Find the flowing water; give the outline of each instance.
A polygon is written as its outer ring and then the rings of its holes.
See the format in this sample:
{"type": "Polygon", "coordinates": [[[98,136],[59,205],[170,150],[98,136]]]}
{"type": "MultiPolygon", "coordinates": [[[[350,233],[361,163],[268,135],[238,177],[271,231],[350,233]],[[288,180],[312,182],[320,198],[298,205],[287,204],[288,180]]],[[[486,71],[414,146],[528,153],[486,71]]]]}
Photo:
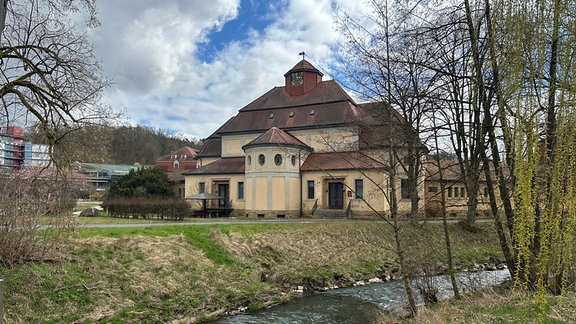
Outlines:
{"type": "MultiPolygon", "coordinates": [[[[242,314],[226,318],[218,322],[227,324],[248,323],[260,324],[269,323],[338,323],[357,324],[378,323],[385,313],[395,313],[406,308],[405,292],[401,281],[386,282],[333,290],[326,292],[306,295],[284,304],[259,311],[252,314],[242,314]]],[[[510,278],[508,270],[491,271],[463,273],[458,274],[457,278],[461,292],[471,291],[501,283],[510,278]]],[[[449,276],[437,276],[428,279],[433,281],[434,285],[438,290],[438,296],[441,300],[453,296],[449,276]]],[[[418,294],[418,287],[431,281],[413,280],[414,293],[418,294]]],[[[416,301],[421,304],[421,298],[416,301]]]]}

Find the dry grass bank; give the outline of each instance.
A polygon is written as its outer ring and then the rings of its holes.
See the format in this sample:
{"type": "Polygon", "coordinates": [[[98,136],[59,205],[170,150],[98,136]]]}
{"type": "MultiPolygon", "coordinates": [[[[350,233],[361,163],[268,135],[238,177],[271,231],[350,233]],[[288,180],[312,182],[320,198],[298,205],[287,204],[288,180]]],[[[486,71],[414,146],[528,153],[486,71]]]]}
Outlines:
{"type": "MultiPolygon", "coordinates": [[[[210,225],[86,229],[61,246],[48,262],[23,264],[10,269],[0,269],[0,277],[5,278],[5,323],[58,322],[177,322],[187,323],[212,319],[228,311],[244,307],[255,309],[271,303],[278,303],[290,298],[292,289],[301,285],[312,289],[326,286],[343,285],[378,275],[384,263],[395,259],[390,228],[386,224],[369,222],[337,222],[320,224],[210,225]]],[[[456,256],[464,263],[498,254],[496,240],[489,227],[477,234],[466,233],[453,226],[452,230],[456,256]]],[[[426,260],[441,262],[443,256],[441,228],[434,224],[424,227],[408,226],[404,229],[406,241],[411,247],[415,262],[424,256],[426,260]]]]}

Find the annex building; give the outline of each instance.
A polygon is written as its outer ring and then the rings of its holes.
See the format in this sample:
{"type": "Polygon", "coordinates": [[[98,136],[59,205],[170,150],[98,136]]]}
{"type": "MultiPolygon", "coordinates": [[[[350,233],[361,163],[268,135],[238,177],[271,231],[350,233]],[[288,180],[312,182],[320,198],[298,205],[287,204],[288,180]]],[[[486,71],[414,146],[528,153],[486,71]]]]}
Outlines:
{"type": "MultiPolygon", "coordinates": [[[[241,109],[208,138],[196,157],[198,168],[184,172],[186,197],[205,192],[222,197],[208,202],[214,207],[230,209],[233,216],[288,218],[305,216],[354,217],[374,215],[374,210],[385,214],[390,209],[388,196],[395,185],[400,211],[410,211],[410,200],[406,199],[405,176],[400,168],[395,169],[395,182],[391,184],[389,156],[392,148],[399,157],[406,142],[419,142],[417,135],[393,109],[382,103],[357,103],[333,80],[323,81],[323,74],[306,60],[302,60],[284,74],[285,84],[273,88],[241,109]]],[[[419,193],[424,194],[424,181],[420,181],[419,193]]]]}

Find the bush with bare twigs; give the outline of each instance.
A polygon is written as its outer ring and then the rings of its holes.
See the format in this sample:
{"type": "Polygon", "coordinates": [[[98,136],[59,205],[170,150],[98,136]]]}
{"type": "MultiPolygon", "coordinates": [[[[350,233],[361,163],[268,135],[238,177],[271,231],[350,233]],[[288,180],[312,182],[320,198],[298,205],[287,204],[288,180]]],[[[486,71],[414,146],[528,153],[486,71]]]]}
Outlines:
{"type": "Polygon", "coordinates": [[[55,170],[30,168],[17,172],[4,173],[0,182],[0,264],[9,267],[16,263],[43,259],[56,244],[66,228],[71,226],[69,214],[63,213],[63,211],[72,209],[75,201],[71,189],[69,177],[55,170]],[[42,225],[42,218],[45,214],[53,217],[51,225],[42,225]]]}

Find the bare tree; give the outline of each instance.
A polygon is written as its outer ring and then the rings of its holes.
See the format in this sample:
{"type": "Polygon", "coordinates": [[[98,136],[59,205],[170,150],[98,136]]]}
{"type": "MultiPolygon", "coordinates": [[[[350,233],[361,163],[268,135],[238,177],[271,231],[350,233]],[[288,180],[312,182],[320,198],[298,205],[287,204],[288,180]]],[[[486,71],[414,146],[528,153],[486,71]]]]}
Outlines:
{"type": "MultiPolygon", "coordinates": [[[[72,23],[71,14],[81,9],[75,5],[81,5],[88,14],[87,25],[97,26],[95,0],[27,0],[17,1],[5,0],[0,3],[3,10],[0,14],[3,19],[0,30],[0,126],[38,124],[52,152],[64,137],[86,125],[103,123],[113,115],[110,108],[100,103],[101,91],[111,83],[101,75],[99,63],[94,56],[92,47],[83,33],[79,32],[72,23]]],[[[43,258],[59,240],[59,237],[70,224],[67,211],[71,209],[75,200],[70,189],[74,183],[66,170],[59,168],[43,168],[39,170],[27,169],[14,173],[1,174],[0,199],[0,263],[5,265],[43,258]],[[37,232],[43,215],[51,215],[50,231],[37,232]]]]}
{"type": "MultiPolygon", "coordinates": [[[[61,138],[86,124],[103,122],[107,118],[113,117],[110,108],[100,103],[101,90],[110,85],[110,81],[101,75],[99,63],[93,53],[93,49],[84,34],[78,31],[71,22],[69,15],[78,10],[73,1],[52,0],[48,1],[27,0],[25,1],[7,1],[5,26],[0,39],[0,97],[2,101],[1,126],[38,122],[50,145],[56,145],[61,138]]],[[[88,9],[89,17],[88,24],[95,25],[95,1],[91,0],[78,1],[88,9]]]]}
{"type": "Polygon", "coordinates": [[[390,207],[390,216],[396,244],[396,251],[403,276],[404,286],[412,315],[417,313],[406,262],[405,249],[402,245],[399,206],[400,199],[410,199],[410,218],[415,219],[422,213],[420,191],[423,185],[422,162],[427,149],[422,143],[419,135],[426,132],[425,117],[430,108],[428,92],[434,85],[435,72],[427,68],[425,62],[429,57],[416,38],[407,40],[405,22],[412,18],[411,4],[402,5],[398,2],[391,1],[398,10],[390,10],[389,1],[372,0],[368,2],[371,13],[358,18],[354,18],[343,12],[337,10],[339,31],[348,39],[343,48],[344,74],[353,88],[363,99],[381,103],[372,110],[371,118],[382,123],[370,123],[378,126],[371,132],[373,142],[375,137],[380,136],[381,150],[371,155],[388,169],[390,188],[383,191],[390,207]]]}

